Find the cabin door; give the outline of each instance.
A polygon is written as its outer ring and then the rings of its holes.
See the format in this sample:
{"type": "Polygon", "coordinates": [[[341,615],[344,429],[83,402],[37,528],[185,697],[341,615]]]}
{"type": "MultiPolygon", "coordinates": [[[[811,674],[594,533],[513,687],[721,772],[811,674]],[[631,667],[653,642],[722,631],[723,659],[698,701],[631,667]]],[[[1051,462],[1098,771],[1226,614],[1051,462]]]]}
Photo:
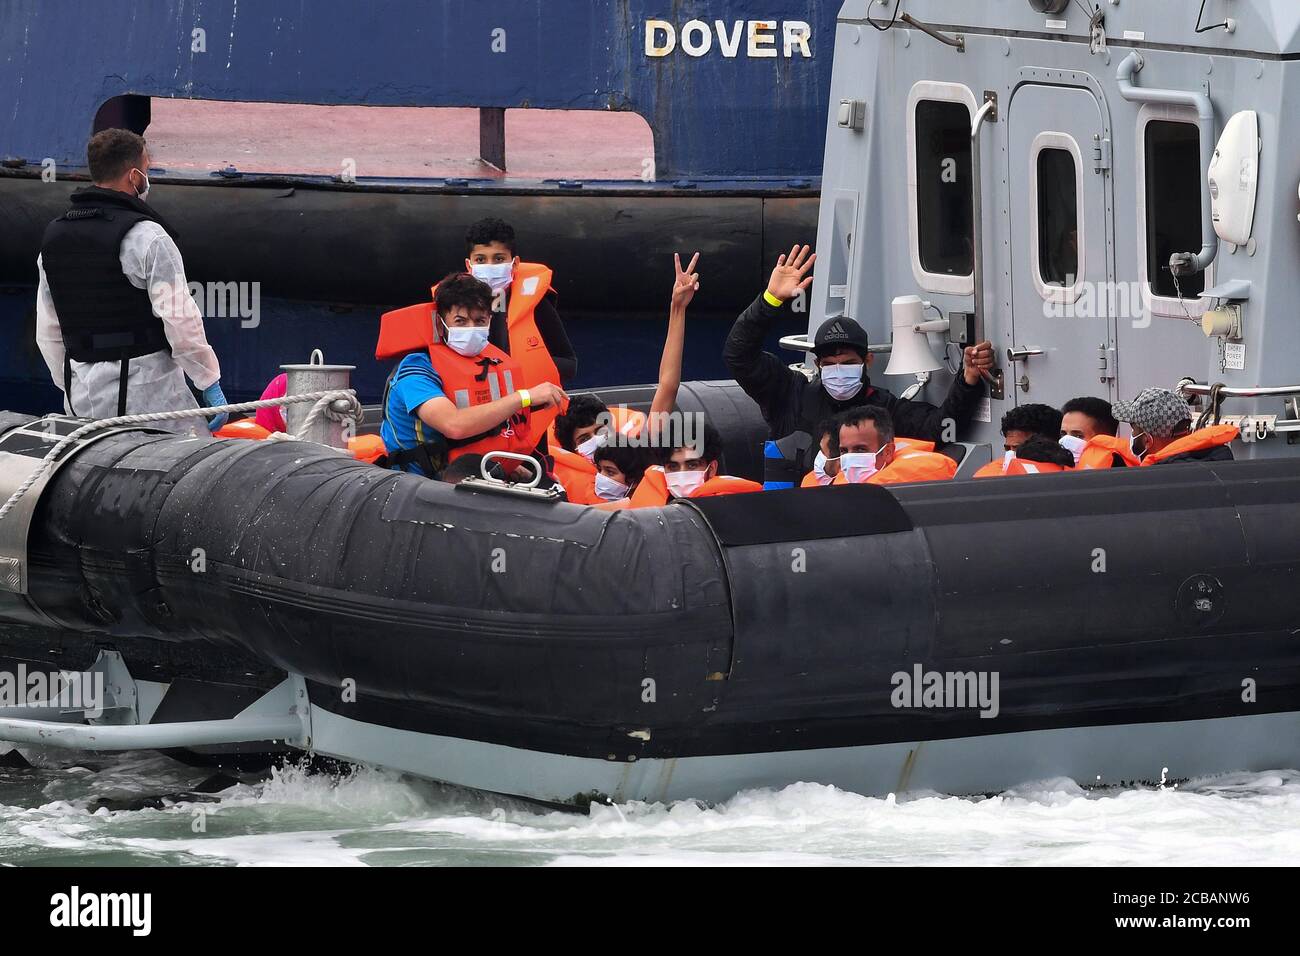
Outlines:
{"type": "Polygon", "coordinates": [[[1008,143],[1012,335],[999,359],[1005,361],[1007,389],[1016,404],[1043,403],[1057,407],[1074,396],[1097,396],[1113,401],[1114,329],[1106,195],[1108,173],[1097,170],[1104,163],[1094,155],[1094,146],[1104,135],[1101,109],[1093,93],[1085,88],[1028,84],[1014,92],[1009,112],[1008,143]]]}

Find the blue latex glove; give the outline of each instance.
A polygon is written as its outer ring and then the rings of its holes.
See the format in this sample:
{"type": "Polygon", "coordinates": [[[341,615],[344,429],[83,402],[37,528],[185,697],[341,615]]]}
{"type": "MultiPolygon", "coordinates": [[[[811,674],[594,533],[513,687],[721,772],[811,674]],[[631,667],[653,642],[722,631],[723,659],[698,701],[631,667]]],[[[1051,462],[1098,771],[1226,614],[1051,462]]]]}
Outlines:
{"type": "MultiPolygon", "coordinates": [[[[219,380],[202,391],[201,395],[205,407],[215,407],[230,404],[223,392],[219,380]]],[[[226,412],[222,414],[208,418],[208,425],[210,432],[216,432],[228,421],[229,416],[226,412]]]]}

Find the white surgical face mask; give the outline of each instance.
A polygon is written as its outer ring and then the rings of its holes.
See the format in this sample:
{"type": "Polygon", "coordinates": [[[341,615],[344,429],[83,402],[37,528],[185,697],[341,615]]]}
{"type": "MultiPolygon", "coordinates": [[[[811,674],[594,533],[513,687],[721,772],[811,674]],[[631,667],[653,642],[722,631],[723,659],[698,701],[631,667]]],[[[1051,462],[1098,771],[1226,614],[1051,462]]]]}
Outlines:
{"type": "Polygon", "coordinates": [[[628,485],[618,481],[602,473],[598,473],[595,477],[595,492],[597,496],[607,501],[619,500],[626,497],[629,489],[628,485]]]}
{"type": "Polygon", "coordinates": [[[508,287],[512,283],[513,273],[513,259],[504,263],[477,263],[471,264],[471,274],[476,278],[488,284],[493,292],[497,292],[508,287]]]}
{"type": "Polygon", "coordinates": [[[669,490],[674,497],[688,497],[704,484],[706,471],[699,471],[691,471],[671,472],[666,474],[666,483],[669,490]]]}
{"type": "Polygon", "coordinates": [[[1076,467],[1087,444],[1084,439],[1069,434],[1060,437],[1059,442],[1060,445],[1070,451],[1073,456],[1076,467]]]}
{"type": "Polygon", "coordinates": [[[823,385],[830,396],[837,401],[845,401],[855,396],[861,389],[863,384],[862,377],[865,366],[861,364],[841,364],[823,366],[820,371],[823,385]]]}
{"type": "Polygon", "coordinates": [[[1004,474],[1007,471],[1011,463],[1016,457],[1016,450],[1008,450],[1004,453],[1001,470],[1004,474]]]}
{"type": "Polygon", "coordinates": [[[832,459],[828,459],[825,454],[820,451],[815,455],[813,471],[817,481],[822,485],[827,485],[831,483],[833,478],[826,473],[825,468],[826,464],[830,461],[839,461],[839,458],[832,459]]]}
{"type": "Polygon", "coordinates": [[[595,451],[607,443],[607,436],[603,433],[598,432],[590,438],[579,444],[575,447],[575,451],[588,460],[594,463],[594,455],[595,451]]]}
{"type": "Polygon", "coordinates": [[[847,483],[862,483],[877,472],[876,453],[843,453],[840,458],[841,471],[845,474],[847,483]]]}
{"type": "Polygon", "coordinates": [[[450,327],[443,323],[446,335],[446,343],[452,350],[465,357],[474,357],[481,353],[487,344],[489,331],[487,327],[450,327]]]}
{"type": "Polygon", "coordinates": [[[142,189],[137,192],[137,197],[142,201],[146,200],[150,190],[150,182],[146,173],[140,170],[133,170],[140,172],[144,180],[144,185],[142,189]]]}

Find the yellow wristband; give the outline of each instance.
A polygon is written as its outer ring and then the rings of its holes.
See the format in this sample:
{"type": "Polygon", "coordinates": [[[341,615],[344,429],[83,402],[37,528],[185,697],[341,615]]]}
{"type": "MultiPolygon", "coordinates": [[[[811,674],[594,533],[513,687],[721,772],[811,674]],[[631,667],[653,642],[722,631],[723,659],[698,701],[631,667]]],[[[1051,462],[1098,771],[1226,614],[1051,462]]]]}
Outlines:
{"type": "Polygon", "coordinates": [[[765,290],[763,294],[763,299],[770,305],[777,308],[781,307],[784,301],[772,295],[769,291],[765,290]]]}
{"type": "Polygon", "coordinates": [[[520,395],[522,404],[521,407],[526,408],[530,407],[531,403],[531,396],[528,389],[520,389],[518,393],[520,395]]]}

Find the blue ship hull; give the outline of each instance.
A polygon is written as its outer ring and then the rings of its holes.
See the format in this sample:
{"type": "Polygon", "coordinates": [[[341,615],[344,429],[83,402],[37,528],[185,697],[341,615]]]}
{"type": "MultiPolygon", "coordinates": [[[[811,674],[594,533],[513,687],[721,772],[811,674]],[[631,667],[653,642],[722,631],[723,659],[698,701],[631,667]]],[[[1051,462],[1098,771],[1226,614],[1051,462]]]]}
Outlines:
{"type": "Polygon", "coordinates": [[[579,182],[492,177],[346,180],[311,173],[187,172],[156,156],[150,200],[178,230],[191,282],[256,283],[260,298],[257,323],[209,315],[208,327],[231,399],[256,397],[281,363],[301,360],[317,346],[332,360],[358,364],[356,384],[364,401],[377,401],[386,371],[371,359],[380,312],[427,298],[429,285],[462,262],[467,224],[489,214],[515,223],[525,256],[554,267],[560,308],[579,354],[578,387],[654,379],[673,252],[701,252],[706,278],[693,310],[684,372],[688,378],[718,378],[725,325],[750,300],[778,251],[815,235],[836,0],[722,0],[694,21],[640,0],[602,0],[590,4],[518,3],[504,8],[461,0],[438,3],[383,0],[360,9],[342,0],[322,0],[309,11],[223,0],[130,0],[107,10],[86,0],[51,5],[19,0],[0,9],[0,90],[15,107],[0,114],[0,398],[8,408],[36,412],[57,408],[58,394],[33,343],[35,260],[44,224],[64,211],[68,192],[85,183],[84,147],[90,129],[121,125],[149,136],[150,104],[161,98],[249,103],[632,111],[644,117],[653,135],[653,175],[642,179],[579,182]]]}

